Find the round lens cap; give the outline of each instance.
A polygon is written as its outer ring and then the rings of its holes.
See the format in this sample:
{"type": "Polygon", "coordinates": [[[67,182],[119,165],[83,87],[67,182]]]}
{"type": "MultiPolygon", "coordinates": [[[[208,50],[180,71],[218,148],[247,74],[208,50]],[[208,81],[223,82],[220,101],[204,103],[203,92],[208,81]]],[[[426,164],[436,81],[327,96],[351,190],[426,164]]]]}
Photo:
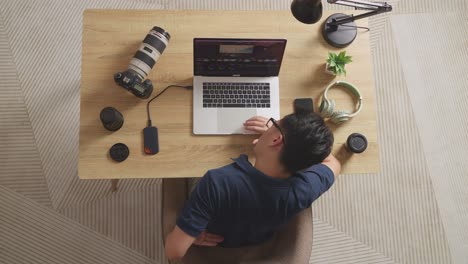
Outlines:
{"type": "Polygon", "coordinates": [[[129,155],[129,149],[125,144],[121,143],[117,143],[110,148],[109,152],[111,157],[114,161],[121,162],[125,160],[126,160],[129,155]]]}
{"type": "Polygon", "coordinates": [[[365,136],[359,133],[354,133],[350,135],[347,140],[347,145],[350,150],[355,153],[361,153],[365,151],[368,145],[368,144],[367,140],[365,136]]]}
{"type": "Polygon", "coordinates": [[[116,119],[115,115],[116,109],[112,107],[107,107],[103,109],[102,110],[100,114],[100,118],[102,122],[106,124],[114,122],[116,119]]]}

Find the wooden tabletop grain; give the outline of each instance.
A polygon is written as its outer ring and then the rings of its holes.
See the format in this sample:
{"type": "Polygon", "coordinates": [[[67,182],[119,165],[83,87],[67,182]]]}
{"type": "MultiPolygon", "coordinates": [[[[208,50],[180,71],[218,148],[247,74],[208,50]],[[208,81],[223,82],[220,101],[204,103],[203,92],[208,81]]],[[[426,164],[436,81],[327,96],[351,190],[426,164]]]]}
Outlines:
{"type": "MultiPolygon", "coordinates": [[[[330,13],[325,11],[321,21],[310,26],[297,21],[289,11],[211,11],[189,10],[180,11],[164,10],[85,10],[83,19],[82,64],[79,157],[79,178],[84,179],[162,178],[177,177],[200,177],[209,169],[215,168],[231,163],[231,159],[245,153],[249,154],[250,160],[254,162],[251,143],[256,137],[252,135],[202,136],[192,134],[192,91],[179,88],[171,88],[151,105],[152,124],[159,128],[160,152],[153,156],[144,155],[142,129],[146,126],[146,100],[139,99],[113,82],[114,72],[125,70],[143,39],[153,26],[160,26],[169,32],[172,37],[168,46],[149,75],[155,86],[154,95],[169,84],[191,85],[193,76],[193,37],[256,38],[284,38],[288,40],[280,73],[280,112],[282,116],[291,113],[293,109],[292,103],[295,98],[313,98],[316,110],[320,102],[320,97],[325,87],[334,80],[345,80],[358,86],[364,98],[364,107],[360,114],[347,123],[339,126],[330,124],[335,136],[334,153],[345,161],[341,173],[375,173],[379,171],[379,155],[376,126],[375,97],[368,32],[360,31],[355,41],[345,49],[354,61],[346,67],[348,73],[346,77],[336,77],[323,73],[328,51],[341,51],[326,44],[319,33],[322,23],[330,13]],[[99,119],[99,112],[106,106],[116,107],[123,115],[125,120],[122,128],[115,132],[105,131],[99,119]],[[349,135],[355,132],[363,133],[369,141],[369,148],[362,154],[347,155],[340,150],[349,135]],[[127,160],[117,163],[111,160],[108,153],[111,146],[116,143],[124,143],[130,148],[130,155],[127,160]]],[[[352,109],[355,102],[348,92],[338,89],[330,91],[329,96],[335,99],[338,109],[352,109]]],[[[367,26],[367,18],[357,22],[361,26],[367,26]]]]}

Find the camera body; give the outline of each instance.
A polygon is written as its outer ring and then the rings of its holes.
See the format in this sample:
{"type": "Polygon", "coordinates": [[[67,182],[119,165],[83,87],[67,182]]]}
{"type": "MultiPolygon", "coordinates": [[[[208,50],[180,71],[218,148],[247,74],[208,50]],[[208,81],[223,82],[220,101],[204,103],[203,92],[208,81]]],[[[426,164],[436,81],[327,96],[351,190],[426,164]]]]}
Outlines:
{"type": "Polygon", "coordinates": [[[120,86],[131,92],[136,96],[140,98],[145,99],[149,97],[153,90],[152,82],[148,79],[146,79],[149,73],[164,51],[168,44],[170,39],[170,34],[160,27],[154,26],[146,36],[139,48],[131,60],[126,71],[114,73],[114,81],[120,86]]]}
{"type": "Polygon", "coordinates": [[[131,92],[136,96],[140,98],[144,99],[148,98],[151,94],[153,90],[153,85],[150,79],[142,80],[144,79],[132,70],[130,69],[123,72],[117,72],[114,76],[114,81],[120,86],[131,92]]]}

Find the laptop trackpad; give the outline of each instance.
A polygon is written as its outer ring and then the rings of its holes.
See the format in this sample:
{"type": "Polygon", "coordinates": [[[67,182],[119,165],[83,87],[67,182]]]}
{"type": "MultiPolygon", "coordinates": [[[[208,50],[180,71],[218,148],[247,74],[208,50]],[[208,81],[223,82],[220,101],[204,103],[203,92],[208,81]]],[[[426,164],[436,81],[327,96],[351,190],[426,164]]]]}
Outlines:
{"type": "Polygon", "coordinates": [[[230,109],[219,109],[217,117],[218,125],[218,129],[219,133],[226,134],[245,134],[246,132],[244,128],[243,123],[248,119],[256,115],[257,111],[256,109],[248,108],[250,109],[236,108],[230,109]]]}

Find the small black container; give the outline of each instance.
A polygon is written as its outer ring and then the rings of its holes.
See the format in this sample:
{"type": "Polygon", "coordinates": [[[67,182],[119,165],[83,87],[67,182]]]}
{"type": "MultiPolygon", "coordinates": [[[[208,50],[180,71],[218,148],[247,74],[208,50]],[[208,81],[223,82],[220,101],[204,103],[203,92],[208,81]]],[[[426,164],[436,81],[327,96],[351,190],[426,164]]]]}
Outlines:
{"type": "Polygon", "coordinates": [[[346,147],[348,150],[349,151],[353,153],[360,153],[364,152],[367,148],[368,144],[368,142],[365,136],[359,133],[352,133],[348,138],[346,142],[346,147]]]}
{"type": "Polygon", "coordinates": [[[105,108],[101,110],[100,117],[100,119],[104,127],[105,128],[110,131],[115,131],[119,129],[123,126],[124,121],[123,116],[119,111],[112,107],[105,107],[105,108]]]}
{"type": "Polygon", "coordinates": [[[129,154],[129,149],[125,144],[121,143],[117,143],[112,146],[109,151],[110,156],[114,161],[119,162],[126,160],[130,153],[129,154]]]}

